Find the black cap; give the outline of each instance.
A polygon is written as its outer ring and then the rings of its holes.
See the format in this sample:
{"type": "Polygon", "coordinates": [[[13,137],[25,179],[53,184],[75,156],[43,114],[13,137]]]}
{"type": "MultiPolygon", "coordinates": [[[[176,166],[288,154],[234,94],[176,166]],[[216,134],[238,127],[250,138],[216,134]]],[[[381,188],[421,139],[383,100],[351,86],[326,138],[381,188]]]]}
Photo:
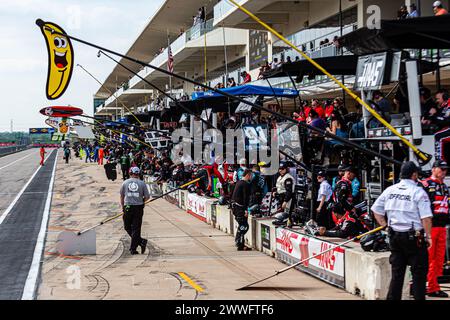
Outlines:
{"type": "Polygon", "coordinates": [[[449,169],[448,163],[446,161],[442,160],[438,160],[434,162],[433,167],[434,168],[449,169]]]}
{"type": "Polygon", "coordinates": [[[400,178],[403,179],[410,179],[413,174],[420,171],[419,170],[419,169],[415,163],[411,161],[409,161],[402,164],[401,169],[400,178]]]}
{"type": "Polygon", "coordinates": [[[326,171],[321,170],[321,172],[320,170],[317,174],[318,177],[326,177],[326,171]]]}
{"type": "Polygon", "coordinates": [[[356,174],[358,173],[358,171],[355,167],[351,166],[346,166],[348,167],[345,167],[343,171],[350,172],[356,174]]]}
{"type": "Polygon", "coordinates": [[[282,169],[289,169],[289,167],[287,163],[283,162],[284,163],[280,163],[279,170],[282,169]]]}
{"type": "Polygon", "coordinates": [[[338,166],[338,171],[345,171],[348,166],[344,165],[346,164],[342,164],[338,166]]]}

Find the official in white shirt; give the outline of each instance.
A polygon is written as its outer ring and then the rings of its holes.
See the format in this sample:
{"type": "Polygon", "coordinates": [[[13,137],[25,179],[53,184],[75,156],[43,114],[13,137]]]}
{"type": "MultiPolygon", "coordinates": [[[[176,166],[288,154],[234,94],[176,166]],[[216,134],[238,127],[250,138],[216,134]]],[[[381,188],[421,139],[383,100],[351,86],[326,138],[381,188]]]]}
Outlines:
{"type": "Polygon", "coordinates": [[[312,218],[317,222],[319,227],[324,227],[328,229],[333,228],[333,223],[331,213],[328,209],[328,205],[333,193],[332,188],[326,178],[327,175],[325,171],[319,171],[317,175],[317,180],[320,184],[317,197],[317,201],[318,203],[316,211],[312,218]]]}
{"type": "Polygon", "coordinates": [[[389,226],[389,235],[391,251],[390,259],[392,276],[387,298],[389,300],[401,300],[402,291],[406,267],[410,265],[413,279],[412,292],[415,300],[425,300],[427,275],[428,271],[428,248],[432,245],[431,237],[432,215],[429,197],[424,190],[417,184],[419,168],[411,161],[403,164],[401,168],[401,181],[385,190],[375,202],[371,208],[380,226],[389,226]]]}

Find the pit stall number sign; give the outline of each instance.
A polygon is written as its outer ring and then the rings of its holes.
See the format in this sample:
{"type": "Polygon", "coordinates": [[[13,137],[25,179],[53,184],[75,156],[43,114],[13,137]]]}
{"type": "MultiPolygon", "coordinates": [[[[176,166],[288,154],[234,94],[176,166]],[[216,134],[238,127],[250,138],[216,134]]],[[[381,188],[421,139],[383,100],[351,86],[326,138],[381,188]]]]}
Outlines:
{"type": "Polygon", "coordinates": [[[356,79],[354,89],[358,91],[361,90],[376,90],[380,89],[382,85],[388,83],[390,79],[390,71],[388,67],[388,52],[375,54],[363,56],[359,57],[357,66],[356,79]]]}
{"type": "MultiPolygon", "coordinates": [[[[277,228],[276,233],[276,241],[277,259],[285,263],[292,265],[304,259],[308,258],[328,249],[335,246],[334,244],[281,228],[277,228]]],[[[345,288],[345,248],[339,247],[322,255],[312,259],[297,267],[300,270],[310,274],[318,278],[341,288],[345,288]]]]}

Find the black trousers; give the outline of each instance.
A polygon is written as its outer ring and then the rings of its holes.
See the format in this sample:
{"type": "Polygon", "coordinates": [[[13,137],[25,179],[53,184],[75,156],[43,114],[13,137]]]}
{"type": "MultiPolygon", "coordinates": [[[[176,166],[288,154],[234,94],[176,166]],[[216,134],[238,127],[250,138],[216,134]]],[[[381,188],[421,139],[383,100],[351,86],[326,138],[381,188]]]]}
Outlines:
{"type": "MultiPolygon", "coordinates": [[[[325,202],[321,209],[320,214],[319,212],[318,214],[316,210],[314,210],[312,217],[317,223],[319,227],[324,227],[328,229],[330,229],[334,227],[334,223],[332,219],[331,211],[328,208],[329,202],[325,202]]],[[[317,208],[320,203],[319,201],[317,206],[317,208]]]]}
{"type": "Polygon", "coordinates": [[[129,171],[130,167],[126,165],[121,165],[122,174],[123,180],[126,180],[130,178],[129,173],[129,171]]]}
{"type": "Polygon", "coordinates": [[[244,248],[245,244],[245,234],[248,232],[249,228],[248,219],[249,218],[245,217],[245,212],[244,208],[237,207],[233,207],[233,214],[237,223],[238,223],[238,226],[235,238],[235,243],[237,248],[242,249],[244,248]]]}
{"type": "Polygon", "coordinates": [[[413,281],[411,291],[415,300],[425,300],[427,275],[428,271],[428,251],[425,244],[419,245],[418,244],[417,240],[408,240],[408,233],[390,232],[390,239],[391,255],[389,260],[391,265],[392,277],[387,298],[389,300],[401,300],[405,274],[407,265],[411,266],[411,270],[413,281]]]}
{"type": "Polygon", "coordinates": [[[124,216],[123,214],[124,227],[126,231],[131,238],[130,250],[135,251],[140,244],[141,244],[143,240],[141,237],[141,229],[144,210],[144,205],[126,205],[124,208],[124,216]]]}

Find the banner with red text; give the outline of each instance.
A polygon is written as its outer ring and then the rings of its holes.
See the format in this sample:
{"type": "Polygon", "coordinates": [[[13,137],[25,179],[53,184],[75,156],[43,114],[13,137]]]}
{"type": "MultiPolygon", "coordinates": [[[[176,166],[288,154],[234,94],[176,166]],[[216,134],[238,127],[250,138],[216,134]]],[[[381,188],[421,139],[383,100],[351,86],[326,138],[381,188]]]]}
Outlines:
{"type": "MultiPolygon", "coordinates": [[[[315,255],[326,250],[336,246],[332,243],[302,234],[294,232],[281,228],[277,228],[276,233],[277,259],[290,265],[294,264],[302,260],[315,255]]],[[[297,267],[300,270],[308,273],[336,286],[343,288],[345,287],[345,249],[339,247],[322,255],[312,259],[297,267]]]]}
{"type": "Polygon", "coordinates": [[[205,222],[207,221],[207,210],[206,212],[207,199],[192,193],[189,193],[187,197],[187,202],[186,209],[188,213],[205,222]]]}

